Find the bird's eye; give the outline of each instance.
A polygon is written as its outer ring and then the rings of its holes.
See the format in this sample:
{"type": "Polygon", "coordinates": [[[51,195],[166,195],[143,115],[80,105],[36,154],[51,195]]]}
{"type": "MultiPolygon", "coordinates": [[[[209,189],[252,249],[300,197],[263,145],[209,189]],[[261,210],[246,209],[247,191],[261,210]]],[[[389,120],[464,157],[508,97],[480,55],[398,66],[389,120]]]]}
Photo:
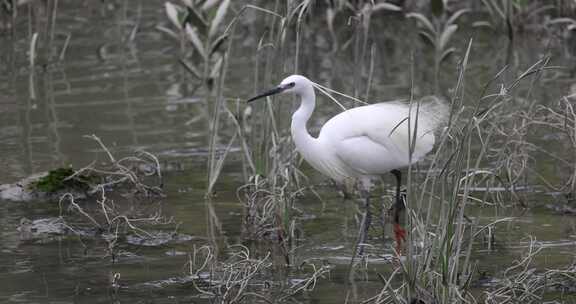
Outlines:
{"type": "Polygon", "coordinates": [[[292,83],[288,83],[286,86],[286,88],[293,88],[295,86],[295,82],[290,82],[292,83]]]}

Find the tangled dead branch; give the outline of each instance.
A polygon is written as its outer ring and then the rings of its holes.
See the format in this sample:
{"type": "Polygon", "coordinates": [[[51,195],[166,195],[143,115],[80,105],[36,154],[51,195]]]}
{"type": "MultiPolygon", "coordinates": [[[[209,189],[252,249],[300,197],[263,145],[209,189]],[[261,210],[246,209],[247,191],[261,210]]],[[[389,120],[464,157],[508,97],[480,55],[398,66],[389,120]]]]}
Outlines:
{"type": "Polygon", "coordinates": [[[287,301],[296,294],[306,291],[310,291],[315,288],[317,280],[324,277],[330,271],[331,267],[327,265],[318,266],[307,262],[301,264],[311,270],[304,272],[303,277],[289,279],[284,285],[270,280],[273,276],[274,266],[269,252],[263,257],[254,257],[247,247],[241,245],[229,246],[229,251],[225,260],[219,261],[215,255],[212,247],[206,246],[195,248],[189,256],[188,268],[195,290],[213,299],[215,303],[253,303],[257,301],[268,303],[282,303],[287,301]]]}

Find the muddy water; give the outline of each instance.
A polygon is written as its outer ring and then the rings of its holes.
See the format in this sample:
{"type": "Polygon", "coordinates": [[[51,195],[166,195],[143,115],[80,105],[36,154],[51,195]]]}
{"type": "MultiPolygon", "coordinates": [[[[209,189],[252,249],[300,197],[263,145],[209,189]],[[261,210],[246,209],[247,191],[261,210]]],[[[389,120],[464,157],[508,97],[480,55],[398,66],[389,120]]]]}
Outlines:
{"type": "MultiPolygon", "coordinates": [[[[100,148],[82,135],[97,134],[116,155],[127,155],[140,148],[158,156],[165,171],[166,198],[155,202],[167,218],[172,217],[179,225],[178,232],[187,237],[185,241],[152,246],[125,241],[118,245],[121,252],[114,263],[106,254],[104,242],[87,237],[80,240],[71,236],[44,238],[25,236],[17,229],[24,219],[33,220],[59,217],[59,206],[38,202],[26,203],[0,202],[0,301],[28,303],[100,303],[104,302],[147,303],[207,302],[191,285],[165,283],[185,276],[188,252],[194,247],[210,243],[214,235],[209,214],[214,213],[221,226],[215,238],[231,244],[241,242],[241,207],[234,192],[242,183],[238,152],[232,153],[216,188],[217,196],[210,206],[205,201],[207,146],[207,122],[197,81],[186,74],[178,62],[179,44],[154,28],[165,21],[162,1],[64,1],[59,6],[54,44],[58,51],[69,34],[70,40],[64,59],[56,63],[39,62],[31,82],[26,53],[28,48],[27,17],[18,18],[14,39],[5,33],[0,38],[0,183],[13,183],[31,174],[64,165],[80,167],[105,158],[100,148]],[[111,289],[110,278],[113,273],[121,273],[119,291],[111,289]],[[126,42],[136,23],[138,27],[134,41],[126,42]]],[[[354,202],[342,200],[322,177],[305,167],[319,187],[324,203],[309,194],[299,201],[301,241],[298,251],[300,257],[336,265],[329,279],[320,281],[315,291],[296,298],[303,303],[342,303],[347,295],[357,300],[371,297],[382,286],[372,273],[352,287],[346,283],[346,269],[357,230],[358,208],[354,202]]],[[[564,199],[538,185],[521,194],[531,208],[527,210],[514,207],[474,207],[469,210],[471,217],[480,217],[482,223],[507,217],[516,218],[497,227],[494,245],[478,244],[476,248],[479,270],[494,276],[527,246],[529,234],[546,246],[537,262],[539,267],[561,267],[571,261],[576,244],[575,219],[569,215],[560,215],[544,206],[564,199]]],[[[400,24],[394,30],[383,20],[375,20],[375,25],[385,30],[373,32],[371,37],[380,52],[375,58],[374,81],[370,95],[385,100],[408,97],[410,85],[410,53],[415,59],[415,94],[426,95],[434,90],[434,74],[428,49],[409,34],[415,30],[406,24],[400,24]]],[[[355,66],[352,46],[330,57],[331,42],[323,25],[313,23],[304,29],[300,71],[324,84],[352,94],[359,87],[349,79],[355,66]]],[[[262,30],[255,15],[240,24],[226,85],[226,95],[231,98],[244,98],[254,93],[255,45],[262,30]]],[[[475,38],[467,94],[474,96],[485,82],[505,64],[505,37],[468,28],[457,36],[453,45],[462,50],[470,36],[475,38]]],[[[552,64],[569,66],[568,51],[545,39],[526,38],[518,41],[514,52],[512,73],[525,69],[546,54],[552,54],[552,64]]],[[[532,96],[545,103],[569,94],[571,79],[568,74],[535,87],[532,96]]],[[[373,267],[384,273],[391,271],[385,259],[391,252],[391,241],[374,236],[373,267]]],[[[455,85],[455,57],[442,70],[440,86],[445,89],[455,85]]],[[[319,125],[338,109],[327,105],[316,117],[313,127],[319,125]]],[[[542,159],[538,166],[555,180],[554,167],[542,159]]],[[[290,54],[285,62],[294,62],[290,54]]]]}

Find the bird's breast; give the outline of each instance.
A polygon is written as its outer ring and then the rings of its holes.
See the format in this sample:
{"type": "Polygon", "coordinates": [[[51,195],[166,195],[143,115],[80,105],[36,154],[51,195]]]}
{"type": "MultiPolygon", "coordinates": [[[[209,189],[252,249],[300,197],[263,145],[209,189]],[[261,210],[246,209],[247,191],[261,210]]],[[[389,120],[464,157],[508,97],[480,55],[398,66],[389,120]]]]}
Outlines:
{"type": "Polygon", "coordinates": [[[343,163],[337,154],[336,147],[321,137],[314,140],[316,141],[313,150],[308,147],[301,149],[297,146],[298,150],[306,161],[315,169],[324,175],[338,182],[343,182],[349,179],[353,179],[357,177],[355,173],[343,163]]]}

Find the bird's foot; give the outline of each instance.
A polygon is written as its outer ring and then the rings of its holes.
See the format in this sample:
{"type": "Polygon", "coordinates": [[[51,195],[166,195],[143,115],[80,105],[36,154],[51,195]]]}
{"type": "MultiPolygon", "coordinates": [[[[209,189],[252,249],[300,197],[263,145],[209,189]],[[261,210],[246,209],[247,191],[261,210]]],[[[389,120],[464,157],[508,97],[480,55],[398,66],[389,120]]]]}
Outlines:
{"type": "Polygon", "coordinates": [[[396,245],[396,250],[399,255],[401,254],[402,247],[403,243],[406,239],[406,234],[407,234],[406,230],[402,228],[400,224],[396,223],[394,225],[394,230],[396,245]]]}

